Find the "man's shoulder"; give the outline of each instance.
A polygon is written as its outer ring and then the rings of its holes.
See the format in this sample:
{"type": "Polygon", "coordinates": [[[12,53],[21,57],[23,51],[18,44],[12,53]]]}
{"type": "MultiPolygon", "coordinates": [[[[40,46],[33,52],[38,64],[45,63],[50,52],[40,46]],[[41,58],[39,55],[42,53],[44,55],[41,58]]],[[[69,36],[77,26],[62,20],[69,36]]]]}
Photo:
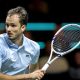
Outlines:
{"type": "Polygon", "coordinates": [[[0,34],[0,41],[3,41],[4,37],[4,34],[0,34]]]}
{"type": "Polygon", "coordinates": [[[0,34],[0,37],[3,37],[4,35],[5,34],[0,34]]]}
{"type": "Polygon", "coordinates": [[[0,43],[1,45],[5,43],[6,39],[5,41],[5,34],[0,34],[0,43]]]}
{"type": "Polygon", "coordinates": [[[40,48],[39,44],[35,41],[31,39],[27,38],[26,37],[27,44],[32,47],[39,49],[40,49],[40,48]]]}
{"type": "Polygon", "coordinates": [[[7,46],[6,45],[6,41],[4,37],[4,34],[0,34],[0,50],[3,51],[7,46]]]}

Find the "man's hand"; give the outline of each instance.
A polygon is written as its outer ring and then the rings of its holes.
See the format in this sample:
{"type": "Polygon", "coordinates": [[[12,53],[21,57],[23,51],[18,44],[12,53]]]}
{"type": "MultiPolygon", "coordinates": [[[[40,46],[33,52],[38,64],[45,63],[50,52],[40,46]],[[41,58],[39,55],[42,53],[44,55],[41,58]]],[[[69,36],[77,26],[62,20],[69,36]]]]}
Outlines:
{"type": "Polygon", "coordinates": [[[31,73],[30,74],[32,78],[33,79],[40,80],[44,75],[44,71],[40,70],[37,70],[31,73]]]}

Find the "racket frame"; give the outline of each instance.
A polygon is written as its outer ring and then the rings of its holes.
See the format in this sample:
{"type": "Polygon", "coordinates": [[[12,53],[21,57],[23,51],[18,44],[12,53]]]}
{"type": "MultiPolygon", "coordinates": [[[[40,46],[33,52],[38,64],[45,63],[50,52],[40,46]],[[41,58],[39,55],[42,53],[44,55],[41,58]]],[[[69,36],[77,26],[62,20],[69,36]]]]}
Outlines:
{"type": "Polygon", "coordinates": [[[69,50],[65,52],[61,52],[63,53],[55,51],[53,48],[53,43],[55,38],[60,31],[67,27],[72,25],[76,26],[80,28],[80,25],[76,24],[68,24],[64,26],[59,29],[54,36],[51,43],[51,50],[50,55],[48,60],[44,66],[42,68],[43,71],[46,71],[50,64],[57,59],[62,56],[72,51],[77,48],[80,44],[80,41],[72,48],[69,50]],[[53,52],[59,54],[51,60],[53,52]],[[61,53],[61,54],[60,55],[60,53],[61,53]]]}

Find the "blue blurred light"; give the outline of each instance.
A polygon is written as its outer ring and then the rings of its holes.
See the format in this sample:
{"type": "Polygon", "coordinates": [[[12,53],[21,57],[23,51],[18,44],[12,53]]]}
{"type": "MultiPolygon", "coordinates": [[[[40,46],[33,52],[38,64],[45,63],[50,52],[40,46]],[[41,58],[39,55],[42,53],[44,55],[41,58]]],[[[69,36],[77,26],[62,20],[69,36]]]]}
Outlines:
{"type": "Polygon", "coordinates": [[[4,23],[0,23],[0,30],[5,30],[5,24],[4,23]]]}
{"type": "Polygon", "coordinates": [[[28,23],[26,27],[26,30],[36,31],[36,30],[40,31],[41,29],[41,31],[44,30],[56,30],[56,24],[54,23],[28,23]]]}
{"type": "Polygon", "coordinates": [[[40,49],[44,49],[45,47],[45,43],[43,42],[36,42],[40,45],[40,49]]]}

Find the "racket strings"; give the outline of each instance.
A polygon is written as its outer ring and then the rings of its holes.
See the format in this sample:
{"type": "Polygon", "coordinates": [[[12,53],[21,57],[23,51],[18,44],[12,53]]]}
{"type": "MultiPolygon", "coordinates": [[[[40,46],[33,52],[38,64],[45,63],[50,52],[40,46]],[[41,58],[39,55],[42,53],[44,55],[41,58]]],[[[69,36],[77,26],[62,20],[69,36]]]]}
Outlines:
{"type": "MultiPolygon", "coordinates": [[[[65,51],[67,47],[68,48],[67,46],[69,44],[68,40],[69,39],[65,36],[66,32],[60,32],[62,33],[58,34],[54,41],[54,45],[53,43],[54,47],[55,50],[56,48],[56,51],[61,52],[63,52],[65,48],[65,51]],[[65,45],[66,43],[67,45],[65,45]],[[65,42],[65,40],[66,40],[66,41],[65,42]]],[[[69,36],[69,31],[68,34],[69,36]]]]}
{"type": "Polygon", "coordinates": [[[73,46],[77,44],[78,41],[79,43],[80,39],[80,29],[79,31],[80,28],[76,30],[70,30],[72,29],[68,30],[70,28],[63,30],[61,32],[60,31],[58,35],[57,33],[57,37],[56,35],[53,45],[54,49],[59,52],[63,52],[68,50],[72,48],[73,46]],[[75,43],[74,44],[74,45],[71,44],[75,43]]]}
{"type": "Polygon", "coordinates": [[[63,35],[67,35],[65,36],[69,35],[68,36],[67,39],[67,40],[71,40],[68,42],[76,42],[80,40],[80,36],[78,35],[80,35],[80,31],[68,31],[70,33],[68,34],[67,33],[67,32],[63,35]]]}
{"type": "MultiPolygon", "coordinates": [[[[71,38],[72,38],[70,42],[73,43],[76,43],[80,41],[80,31],[77,31],[73,32],[73,34],[71,38]]],[[[77,44],[75,44],[75,45],[76,45],[77,44]]]]}

